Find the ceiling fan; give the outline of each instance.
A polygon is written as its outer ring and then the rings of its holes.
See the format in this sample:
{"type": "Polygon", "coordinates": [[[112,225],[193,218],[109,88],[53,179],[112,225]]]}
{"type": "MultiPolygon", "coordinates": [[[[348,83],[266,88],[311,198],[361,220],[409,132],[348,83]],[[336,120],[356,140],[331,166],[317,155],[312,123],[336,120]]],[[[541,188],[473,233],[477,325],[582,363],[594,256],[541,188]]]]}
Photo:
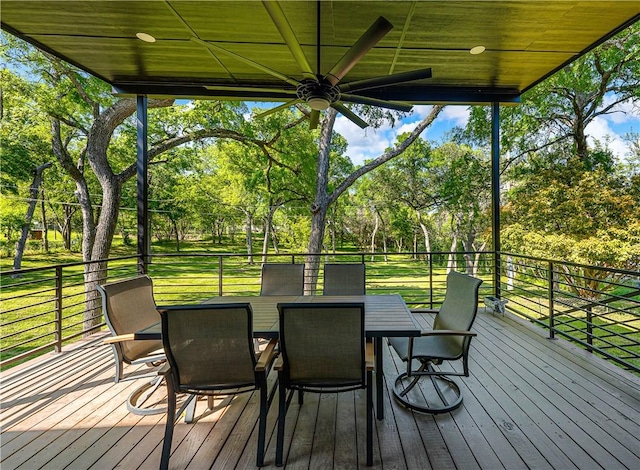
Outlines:
{"type": "MultiPolygon", "coordinates": [[[[284,81],[296,89],[214,86],[207,86],[208,89],[220,89],[242,91],[253,91],[286,93],[292,95],[292,100],[258,115],[264,116],[299,103],[305,103],[311,108],[310,121],[310,128],[316,128],[319,120],[320,112],[330,107],[336,110],[362,128],[368,127],[368,123],[351,111],[343,103],[357,103],[410,112],[412,105],[402,102],[385,100],[364,96],[357,93],[365,90],[404,83],[432,77],[431,68],[423,69],[345,83],[341,83],[342,78],[394,27],[385,17],[379,17],[333,67],[324,75],[314,73],[279,3],[273,0],[263,0],[263,4],[299,67],[303,78],[299,80],[293,79],[259,63],[218,46],[195,37],[190,39],[215,52],[223,53],[284,81]]],[[[320,17],[318,13],[318,48],[320,44],[320,17]]]]}

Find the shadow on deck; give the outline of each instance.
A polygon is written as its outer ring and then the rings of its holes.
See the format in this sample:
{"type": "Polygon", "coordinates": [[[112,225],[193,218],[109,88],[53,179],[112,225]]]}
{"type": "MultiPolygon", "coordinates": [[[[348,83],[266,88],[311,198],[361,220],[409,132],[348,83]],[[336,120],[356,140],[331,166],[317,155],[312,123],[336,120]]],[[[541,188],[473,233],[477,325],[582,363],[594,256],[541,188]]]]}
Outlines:
{"type": "MultiPolygon", "coordinates": [[[[415,469],[595,469],[640,468],[640,379],[560,340],[547,340],[541,331],[509,316],[495,317],[480,310],[474,329],[479,335],[472,343],[470,361],[471,377],[461,380],[465,404],[455,412],[436,416],[417,415],[398,406],[389,393],[385,394],[385,419],[374,423],[374,468],[415,469]]],[[[128,413],[123,402],[140,381],[113,383],[112,351],[95,336],[58,355],[48,355],[1,374],[1,469],[72,469],[158,468],[166,416],[139,416],[128,413]]],[[[286,468],[364,468],[364,395],[362,391],[332,395],[307,394],[302,408],[294,400],[287,417],[286,468]]],[[[178,423],[175,430],[171,469],[254,468],[258,407],[256,394],[244,394],[231,399],[220,397],[212,410],[206,411],[206,401],[199,401],[196,413],[201,416],[195,424],[178,423]]],[[[274,467],[277,403],[272,404],[269,416],[266,467],[274,467]]],[[[385,370],[388,384],[392,382],[402,364],[385,348],[385,370]]],[[[429,317],[418,316],[425,328],[429,317]]]]}

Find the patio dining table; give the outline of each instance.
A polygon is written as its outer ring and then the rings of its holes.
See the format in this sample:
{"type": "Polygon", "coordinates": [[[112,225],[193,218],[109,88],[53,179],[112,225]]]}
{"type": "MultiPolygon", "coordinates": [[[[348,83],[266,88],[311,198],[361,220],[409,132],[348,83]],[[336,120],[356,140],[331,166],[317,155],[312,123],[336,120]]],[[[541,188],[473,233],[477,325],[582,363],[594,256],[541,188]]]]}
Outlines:
{"type": "MultiPolygon", "coordinates": [[[[384,337],[403,336],[420,336],[420,328],[414,321],[411,313],[400,295],[325,296],[222,296],[209,299],[203,303],[249,303],[253,311],[253,335],[257,338],[278,338],[278,311],[277,307],[279,303],[302,302],[320,303],[327,302],[363,302],[365,306],[365,335],[374,340],[376,381],[376,415],[378,419],[383,419],[384,415],[383,390],[383,364],[382,341],[384,337]]],[[[161,339],[161,327],[159,323],[135,333],[134,339],[140,340],[161,339]]]]}

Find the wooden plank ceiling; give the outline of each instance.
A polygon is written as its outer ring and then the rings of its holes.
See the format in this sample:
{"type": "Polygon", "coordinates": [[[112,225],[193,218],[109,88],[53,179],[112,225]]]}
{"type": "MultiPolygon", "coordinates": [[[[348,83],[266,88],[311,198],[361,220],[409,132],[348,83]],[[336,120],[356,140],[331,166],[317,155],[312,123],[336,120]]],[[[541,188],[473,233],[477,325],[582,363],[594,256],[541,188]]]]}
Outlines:
{"type": "MultiPolygon", "coordinates": [[[[520,94],[617,31],[640,18],[640,1],[455,1],[313,1],[281,2],[280,6],[311,67],[322,76],[330,69],[380,15],[394,26],[343,78],[342,83],[432,67],[432,77],[414,82],[362,91],[360,95],[415,103],[457,102],[466,103],[517,101],[520,94]],[[469,50],[480,44],[487,49],[483,54],[471,55],[469,50]]],[[[225,53],[212,51],[199,40],[215,45],[265,66],[297,81],[303,78],[300,69],[262,2],[174,0],[123,1],[42,1],[2,0],[2,28],[102,78],[123,94],[146,94],[150,96],[217,97],[277,101],[286,101],[295,96],[295,86],[225,53]],[[142,31],[156,38],[154,43],[143,42],[135,36],[142,31]]]]}

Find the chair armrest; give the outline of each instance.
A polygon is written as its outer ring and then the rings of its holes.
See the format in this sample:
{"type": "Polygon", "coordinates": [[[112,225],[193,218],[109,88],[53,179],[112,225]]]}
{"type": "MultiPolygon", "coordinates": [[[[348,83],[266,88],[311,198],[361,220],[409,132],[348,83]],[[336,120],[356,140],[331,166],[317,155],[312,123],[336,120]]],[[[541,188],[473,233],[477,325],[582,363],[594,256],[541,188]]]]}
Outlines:
{"type": "Polygon", "coordinates": [[[473,337],[477,336],[477,333],[471,331],[463,330],[430,330],[421,332],[421,336],[464,336],[473,337]]]}
{"type": "Polygon", "coordinates": [[[374,370],[374,344],[372,340],[368,339],[366,342],[365,357],[365,361],[366,369],[372,371],[374,370]]]}
{"type": "Polygon", "coordinates": [[[135,340],[135,334],[133,333],[129,333],[131,334],[126,334],[113,336],[103,339],[103,344],[109,344],[135,340]]]}
{"type": "Polygon", "coordinates": [[[275,361],[274,365],[274,369],[277,371],[281,371],[283,369],[284,365],[283,357],[282,356],[278,356],[275,361]]]}
{"type": "Polygon", "coordinates": [[[265,371],[269,365],[277,355],[276,347],[278,343],[277,339],[271,339],[267,345],[264,351],[261,353],[255,368],[255,371],[258,372],[265,371]]]}

